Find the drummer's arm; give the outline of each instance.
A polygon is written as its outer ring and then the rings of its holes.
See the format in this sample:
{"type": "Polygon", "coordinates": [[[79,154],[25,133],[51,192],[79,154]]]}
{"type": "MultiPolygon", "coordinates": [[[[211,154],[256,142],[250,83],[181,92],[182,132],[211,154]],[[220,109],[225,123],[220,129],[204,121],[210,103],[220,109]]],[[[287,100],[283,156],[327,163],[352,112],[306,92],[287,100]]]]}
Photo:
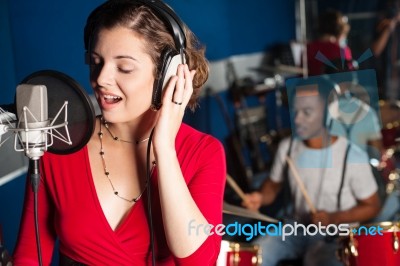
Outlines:
{"type": "Polygon", "coordinates": [[[382,154],[383,154],[384,150],[383,143],[381,138],[377,139],[369,139],[367,143],[368,147],[370,147],[374,148],[375,152],[379,152],[376,154],[374,154],[376,157],[380,159],[382,154]]]}
{"type": "Polygon", "coordinates": [[[267,179],[263,184],[260,190],[260,192],[262,195],[262,205],[268,205],[272,203],[274,203],[273,202],[280,191],[282,187],[282,182],[276,182],[270,179],[267,179]]]}
{"type": "Polygon", "coordinates": [[[256,210],[257,210],[262,206],[271,204],[275,199],[282,187],[282,182],[277,182],[270,180],[272,179],[267,179],[263,184],[260,189],[261,190],[257,191],[247,194],[245,194],[245,198],[242,203],[243,206],[249,209],[256,210]]]}
{"type": "Polygon", "coordinates": [[[317,211],[317,213],[313,215],[313,222],[316,223],[320,222],[324,225],[333,224],[349,223],[360,222],[365,222],[375,217],[378,213],[380,209],[380,201],[377,193],[376,192],[371,196],[362,200],[358,200],[357,205],[350,209],[344,211],[340,211],[331,213],[327,213],[322,211],[317,211]]]}

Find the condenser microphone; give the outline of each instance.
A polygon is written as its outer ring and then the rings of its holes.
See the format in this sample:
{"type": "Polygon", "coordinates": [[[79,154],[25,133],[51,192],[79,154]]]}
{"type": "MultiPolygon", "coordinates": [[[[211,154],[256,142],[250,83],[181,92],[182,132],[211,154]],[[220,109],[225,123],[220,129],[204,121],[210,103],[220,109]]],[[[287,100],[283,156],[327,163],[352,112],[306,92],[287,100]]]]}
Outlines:
{"type": "Polygon", "coordinates": [[[17,88],[15,98],[15,104],[0,104],[0,150],[2,145],[10,136],[6,135],[6,140],[1,140],[2,135],[9,133],[15,133],[14,149],[17,151],[24,151],[29,158],[35,160],[43,154],[46,150],[51,153],[63,155],[73,153],[79,150],[86,145],[93,133],[95,125],[95,111],[91,99],[84,89],[74,79],[63,73],[52,70],[42,70],[31,74],[25,78],[17,88]]]}
{"type": "Polygon", "coordinates": [[[40,158],[47,149],[49,143],[48,136],[50,121],[48,118],[48,109],[47,88],[43,85],[21,84],[17,86],[16,93],[16,106],[18,121],[17,128],[16,126],[19,141],[21,146],[22,146],[26,156],[31,159],[36,160],[40,158]]]}
{"type": "MultiPolygon", "coordinates": [[[[79,150],[87,144],[94,131],[95,125],[95,111],[91,99],[82,86],[71,77],[63,73],[53,70],[41,70],[30,75],[23,80],[21,84],[39,85],[43,85],[47,87],[48,117],[51,121],[50,126],[53,128],[48,136],[50,143],[48,147],[48,152],[56,154],[64,155],[73,153],[79,150]]],[[[36,99],[36,104],[39,102],[36,99]]]]}

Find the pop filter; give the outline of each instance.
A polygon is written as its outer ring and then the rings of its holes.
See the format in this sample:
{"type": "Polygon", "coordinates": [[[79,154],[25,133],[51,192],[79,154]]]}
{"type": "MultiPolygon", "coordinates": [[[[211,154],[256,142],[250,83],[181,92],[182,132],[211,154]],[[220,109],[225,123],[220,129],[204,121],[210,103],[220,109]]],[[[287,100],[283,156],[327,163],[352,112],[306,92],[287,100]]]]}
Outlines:
{"type": "MultiPolygon", "coordinates": [[[[74,79],[63,73],[52,70],[43,70],[31,74],[22,81],[23,84],[40,85],[45,85],[47,88],[48,110],[48,116],[50,120],[55,118],[66,101],[68,102],[67,115],[68,131],[72,144],[70,145],[61,140],[55,138],[52,146],[49,146],[48,150],[49,152],[62,155],[72,153],[79,150],[87,144],[94,130],[95,122],[95,112],[91,101],[88,95],[85,91],[74,79]]],[[[56,119],[55,124],[64,122],[62,116],[56,119]]]]}

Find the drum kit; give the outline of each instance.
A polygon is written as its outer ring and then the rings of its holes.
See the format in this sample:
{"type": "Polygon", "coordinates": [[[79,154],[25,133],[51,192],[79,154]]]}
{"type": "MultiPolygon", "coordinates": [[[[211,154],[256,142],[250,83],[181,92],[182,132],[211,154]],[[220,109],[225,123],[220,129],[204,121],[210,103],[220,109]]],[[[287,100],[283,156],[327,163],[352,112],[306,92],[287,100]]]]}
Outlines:
{"type": "MultiPolygon", "coordinates": [[[[394,222],[400,217],[397,209],[400,203],[400,105],[396,106],[390,106],[385,102],[380,102],[380,108],[383,128],[381,132],[385,149],[379,167],[379,174],[382,178],[386,194],[386,201],[389,196],[394,196],[397,206],[395,212],[389,220],[394,221],[379,221],[365,225],[351,226],[349,235],[338,239],[339,247],[337,251],[337,257],[345,266],[379,266],[383,265],[390,266],[400,265],[400,222],[394,222]],[[380,233],[367,233],[376,230],[376,228],[381,228],[380,233]],[[360,228],[367,228],[364,232],[360,228]]],[[[221,246],[221,250],[217,262],[217,266],[239,266],[262,265],[262,250],[260,246],[255,244],[234,242],[223,240],[221,246]]],[[[223,210],[224,214],[234,215],[277,224],[277,220],[257,212],[229,204],[225,202],[223,210]]],[[[232,178],[228,175],[227,181],[239,196],[244,197],[244,193],[232,182],[232,178]]],[[[394,205],[393,202],[385,204],[394,205]]]]}
{"type": "MultiPolygon", "coordinates": [[[[384,150],[378,168],[379,175],[382,179],[382,181],[386,195],[384,204],[393,205],[395,209],[387,219],[381,220],[374,220],[375,223],[350,227],[349,235],[338,239],[339,247],[337,252],[338,258],[345,266],[379,266],[383,265],[390,266],[400,265],[400,222],[394,222],[400,218],[400,214],[398,209],[400,205],[400,101],[397,103],[389,103],[385,101],[379,101],[379,108],[382,125],[381,131],[384,150]],[[370,229],[379,227],[382,228],[381,234],[377,234],[361,233],[360,227],[370,229]],[[394,198],[395,204],[387,199],[390,197],[394,198]]],[[[222,240],[221,249],[217,262],[217,266],[237,266],[262,265],[262,251],[260,246],[248,243],[241,243],[222,240]]],[[[278,221],[272,218],[250,210],[236,206],[231,205],[225,202],[223,210],[225,214],[254,219],[271,223],[277,223],[278,221]]],[[[273,66],[254,69],[251,69],[262,73],[274,73],[279,75],[285,73],[296,75],[302,74],[302,69],[293,67],[281,66],[273,66]]],[[[228,183],[242,199],[244,194],[231,180],[229,175],[227,179],[228,183]]],[[[265,81],[268,88],[276,88],[265,81]]],[[[279,82],[275,81],[279,85],[283,85],[280,78],[279,82]]]]}

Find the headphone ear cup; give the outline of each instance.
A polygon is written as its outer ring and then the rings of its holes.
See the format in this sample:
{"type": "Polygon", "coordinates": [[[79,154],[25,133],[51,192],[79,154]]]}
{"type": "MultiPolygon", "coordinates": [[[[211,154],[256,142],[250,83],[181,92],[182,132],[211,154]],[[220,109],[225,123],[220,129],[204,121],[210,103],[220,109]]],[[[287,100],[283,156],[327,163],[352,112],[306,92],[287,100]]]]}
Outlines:
{"type": "Polygon", "coordinates": [[[153,110],[159,110],[162,105],[162,92],[165,87],[172,76],[176,75],[178,66],[182,63],[180,54],[176,51],[171,49],[167,49],[169,50],[163,52],[160,57],[161,62],[159,66],[158,74],[158,78],[155,79],[153,86],[153,90],[151,108],[153,110]]]}

